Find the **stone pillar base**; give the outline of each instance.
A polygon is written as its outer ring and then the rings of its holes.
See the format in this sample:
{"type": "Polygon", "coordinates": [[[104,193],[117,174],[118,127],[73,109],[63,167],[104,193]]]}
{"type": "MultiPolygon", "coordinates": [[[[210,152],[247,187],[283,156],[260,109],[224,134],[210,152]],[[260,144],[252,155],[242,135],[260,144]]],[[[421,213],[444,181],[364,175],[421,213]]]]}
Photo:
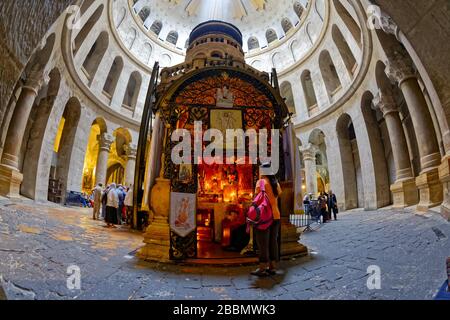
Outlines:
{"type": "Polygon", "coordinates": [[[393,194],[393,208],[400,209],[414,205],[419,204],[419,199],[418,190],[416,186],[415,179],[412,178],[398,181],[391,185],[390,189],[393,194]]]}
{"type": "Polygon", "coordinates": [[[170,262],[170,227],[165,217],[157,216],[153,222],[148,226],[144,235],[144,241],[145,245],[137,251],[137,257],[146,260],[162,262],[170,262]]]}
{"type": "Polygon", "coordinates": [[[448,221],[450,221],[450,156],[446,156],[443,160],[442,163],[439,168],[439,176],[440,180],[443,184],[444,193],[443,198],[443,202],[441,208],[441,215],[448,221]]]}
{"type": "Polygon", "coordinates": [[[0,195],[11,198],[20,198],[20,187],[23,180],[23,175],[18,170],[6,165],[0,164],[0,195]]]}
{"type": "Polygon", "coordinates": [[[419,191],[420,201],[417,207],[417,211],[426,212],[430,208],[437,206],[441,204],[443,200],[443,188],[441,183],[439,179],[439,174],[438,167],[430,170],[423,173],[416,178],[416,184],[419,191]]]}
{"type": "Polygon", "coordinates": [[[300,256],[307,255],[308,251],[307,247],[298,242],[301,234],[297,231],[297,227],[290,223],[288,219],[282,218],[281,223],[281,251],[280,253],[281,257],[290,256],[300,256]]]}

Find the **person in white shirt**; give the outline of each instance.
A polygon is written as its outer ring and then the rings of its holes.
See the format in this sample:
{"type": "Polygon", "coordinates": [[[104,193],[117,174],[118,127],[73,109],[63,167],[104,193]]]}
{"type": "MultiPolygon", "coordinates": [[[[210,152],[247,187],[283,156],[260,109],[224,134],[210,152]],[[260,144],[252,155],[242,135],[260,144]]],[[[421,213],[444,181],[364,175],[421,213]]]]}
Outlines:
{"type": "Polygon", "coordinates": [[[109,190],[107,194],[106,215],[105,220],[107,224],[107,227],[110,228],[115,227],[115,225],[119,223],[118,218],[119,199],[118,196],[115,183],[112,183],[109,190]]]}
{"type": "Polygon", "coordinates": [[[127,191],[124,202],[125,207],[126,205],[127,220],[127,224],[132,225],[133,213],[133,191],[132,186],[130,186],[127,191]]]}

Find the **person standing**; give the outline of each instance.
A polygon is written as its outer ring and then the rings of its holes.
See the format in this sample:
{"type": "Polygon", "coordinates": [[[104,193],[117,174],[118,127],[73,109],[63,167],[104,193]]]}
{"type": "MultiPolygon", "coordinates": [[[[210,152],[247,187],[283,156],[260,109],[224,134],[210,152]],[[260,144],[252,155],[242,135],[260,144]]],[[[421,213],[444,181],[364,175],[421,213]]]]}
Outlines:
{"type": "Polygon", "coordinates": [[[331,219],[331,212],[333,212],[334,218],[334,220],[337,220],[338,207],[336,195],[330,189],[329,194],[328,203],[328,207],[330,219],[331,219]]]}
{"type": "Polygon", "coordinates": [[[320,214],[323,218],[323,223],[325,223],[328,221],[327,206],[327,201],[322,191],[318,199],[320,214]]]}
{"type": "Polygon", "coordinates": [[[119,200],[117,192],[115,183],[112,183],[108,192],[107,195],[106,215],[105,220],[107,224],[107,227],[110,228],[115,227],[115,225],[119,223],[118,218],[118,214],[119,200]]]}
{"type": "Polygon", "coordinates": [[[102,214],[102,219],[104,219],[106,218],[106,214],[107,196],[107,195],[109,191],[110,187],[109,185],[107,186],[106,187],[104,191],[103,189],[101,201],[102,205],[102,211],[101,216],[102,214]]]}
{"type": "Polygon", "coordinates": [[[129,187],[127,191],[124,202],[124,204],[126,207],[126,222],[128,225],[132,225],[133,223],[133,190],[132,186],[129,187]]]}
{"type": "Polygon", "coordinates": [[[119,201],[118,214],[118,220],[119,224],[122,224],[122,211],[124,207],[124,205],[125,193],[123,188],[120,184],[117,190],[117,193],[119,201]]]}
{"type": "Polygon", "coordinates": [[[98,220],[100,215],[100,211],[102,199],[102,185],[100,182],[93,190],[92,192],[93,196],[93,220],[98,220]]]}
{"type": "MultiPolygon", "coordinates": [[[[262,175],[256,185],[255,194],[256,195],[262,192],[260,185],[263,184],[273,213],[273,223],[267,230],[259,230],[258,228],[254,228],[259,251],[259,268],[250,274],[262,277],[276,274],[276,264],[279,260],[279,250],[278,237],[281,225],[281,216],[278,204],[278,198],[282,191],[279,182],[273,173],[269,175],[262,175]]],[[[266,169],[271,167],[271,163],[266,163],[261,166],[266,169]]]]}

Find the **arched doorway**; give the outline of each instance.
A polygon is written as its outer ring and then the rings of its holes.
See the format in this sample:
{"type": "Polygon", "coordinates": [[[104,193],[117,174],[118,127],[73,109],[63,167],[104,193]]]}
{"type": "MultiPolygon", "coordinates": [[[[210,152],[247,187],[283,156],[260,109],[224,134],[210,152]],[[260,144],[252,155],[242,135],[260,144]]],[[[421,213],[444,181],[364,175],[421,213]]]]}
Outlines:
{"type": "Polygon", "coordinates": [[[364,191],[363,187],[361,166],[360,163],[358,145],[352,119],[348,114],[344,114],[338,119],[336,127],[341,158],[341,163],[343,175],[343,183],[342,187],[344,190],[344,206],[345,210],[361,207],[364,205],[364,191]]]}

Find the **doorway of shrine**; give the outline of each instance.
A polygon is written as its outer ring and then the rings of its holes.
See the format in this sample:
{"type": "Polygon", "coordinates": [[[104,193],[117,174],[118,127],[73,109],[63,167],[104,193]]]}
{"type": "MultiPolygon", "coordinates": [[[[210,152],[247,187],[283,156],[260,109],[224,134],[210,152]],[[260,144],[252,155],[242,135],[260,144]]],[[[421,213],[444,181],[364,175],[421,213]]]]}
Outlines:
{"type": "Polygon", "coordinates": [[[241,258],[246,256],[245,251],[252,251],[247,248],[250,242],[250,235],[247,231],[246,220],[246,213],[253,199],[254,187],[257,177],[257,167],[245,161],[246,164],[209,164],[204,163],[197,166],[198,177],[197,208],[197,258],[209,259],[232,258],[241,258]]]}

